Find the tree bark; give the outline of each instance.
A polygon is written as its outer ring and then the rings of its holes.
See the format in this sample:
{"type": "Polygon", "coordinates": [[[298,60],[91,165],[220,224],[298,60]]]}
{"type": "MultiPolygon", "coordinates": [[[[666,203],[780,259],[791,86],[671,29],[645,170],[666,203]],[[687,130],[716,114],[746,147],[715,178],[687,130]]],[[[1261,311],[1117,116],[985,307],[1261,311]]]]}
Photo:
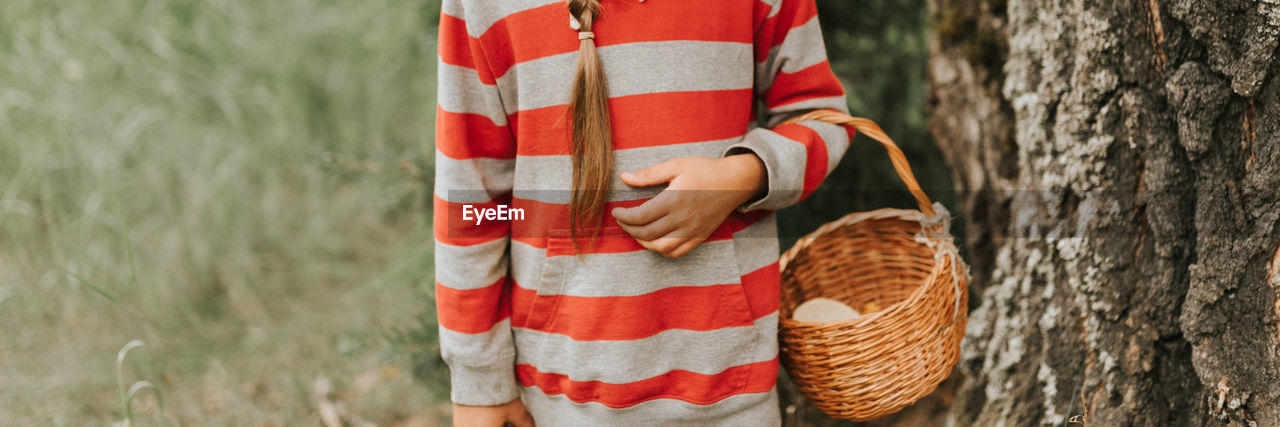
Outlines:
{"type": "Polygon", "coordinates": [[[980,304],[971,312],[953,404],[938,419],[961,425],[1059,425],[1087,419],[1092,425],[1280,425],[1280,173],[1280,60],[1275,60],[1280,34],[1280,0],[1131,0],[1127,1],[929,0],[934,27],[929,68],[930,127],[953,169],[968,233],[964,240],[974,277],[973,298],[980,304]]]}

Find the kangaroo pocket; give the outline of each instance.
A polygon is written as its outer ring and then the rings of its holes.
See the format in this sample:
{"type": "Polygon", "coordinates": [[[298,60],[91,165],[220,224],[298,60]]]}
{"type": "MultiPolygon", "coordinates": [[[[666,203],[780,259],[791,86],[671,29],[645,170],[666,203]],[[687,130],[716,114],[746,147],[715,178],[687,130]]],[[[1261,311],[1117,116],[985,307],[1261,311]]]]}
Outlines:
{"type": "Polygon", "coordinates": [[[561,300],[562,288],[565,281],[565,265],[567,261],[565,254],[572,253],[572,242],[567,231],[553,231],[547,234],[545,249],[535,252],[525,251],[513,254],[513,264],[525,283],[521,283],[513,302],[513,325],[526,330],[545,331],[547,326],[554,318],[555,312],[561,300]]]}
{"type": "MultiPolygon", "coordinates": [[[[524,385],[535,385],[545,394],[564,394],[576,401],[596,400],[612,407],[627,406],[660,396],[708,404],[738,392],[764,368],[743,366],[773,362],[776,346],[771,331],[774,325],[757,326],[742,285],[733,240],[706,242],[685,256],[674,260],[649,251],[547,256],[543,269],[543,283],[530,305],[527,326],[516,335],[521,363],[519,374],[524,385]]],[[[631,239],[619,230],[602,230],[598,239],[631,239]]],[[[625,249],[627,241],[600,241],[602,248],[625,249]]],[[[572,245],[566,238],[548,244],[548,255],[554,245],[572,245]]]]}

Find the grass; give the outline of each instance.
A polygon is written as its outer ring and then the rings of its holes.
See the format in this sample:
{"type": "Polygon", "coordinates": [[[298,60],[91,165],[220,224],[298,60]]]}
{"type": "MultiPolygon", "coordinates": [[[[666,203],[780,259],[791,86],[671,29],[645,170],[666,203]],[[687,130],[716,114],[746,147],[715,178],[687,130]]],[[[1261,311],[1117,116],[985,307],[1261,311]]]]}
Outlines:
{"type": "Polygon", "coordinates": [[[318,423],[316,383],[330,381],[346,415],[384,424],[430,414],[444,384],[416,382],[404,355],[429,364],[432,350],[390,345],[385,337],[404,324],[430,329],[431,240],[428,215],[431,135],[434,112],[434,29],[437,1],[243,0],[124,0],[108,2],[57,0],[8,0],[0,11],[0,415],[0,425],[105,425],[127,418],[120,394],[140,380],[154,386],[131,396],[135,424],[285,425],[318,423]],[[147,344],[132,351],[117,375],[116,352],[136,338],[147,344]],[[164,396],[162,415],[155,396],[164,396]]]}

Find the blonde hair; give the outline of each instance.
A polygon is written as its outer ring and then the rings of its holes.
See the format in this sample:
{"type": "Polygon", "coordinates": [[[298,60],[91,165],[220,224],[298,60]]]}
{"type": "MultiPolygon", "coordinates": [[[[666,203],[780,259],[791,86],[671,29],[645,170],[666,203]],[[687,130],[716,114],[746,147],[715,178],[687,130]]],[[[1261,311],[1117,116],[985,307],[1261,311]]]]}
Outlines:
{"type": "MultiPolygon", "coordinates": [[[[600,221],[611,179],[613,165],[611,128],[606,77],[592,35],[586,37],[580,36],[579,56],[568,109],[572,122],[572,150],[571,154],[573,189],[570,205],[570,232],[574,237],[582,227],[596,224],[600,221]]],[[[600,16],[600,0],[566,0],[571,17],[575,17],[583,34],[592,32],[594,19],[600,16]]]]}

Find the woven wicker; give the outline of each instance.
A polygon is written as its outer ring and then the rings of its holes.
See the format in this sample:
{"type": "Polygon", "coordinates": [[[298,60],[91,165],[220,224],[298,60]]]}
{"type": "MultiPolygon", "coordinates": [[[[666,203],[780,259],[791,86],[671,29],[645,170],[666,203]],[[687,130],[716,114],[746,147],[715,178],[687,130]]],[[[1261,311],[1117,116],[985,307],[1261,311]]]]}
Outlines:
{"type": "Polygon", "coordinates": [[[815,120],[849,126],[885,145],[896,170],[917,201],[920,210],[883,209],[854,213],[825,225],[801,239],[781,257],[782,281],[779,336],[782,362],[797,388],[829,416],[861,422],[896,412],[931,393],[948,376],[957,361],[967,319],[967,269],[958,256],[949,231],[948,213],[938,204],[931,204],[911,173],[904,154],[874,122],[829,110],[819,110],[792,119],[788,122],[815,120]],[[832,298],[859,310],[878,305],[882,310],[853,319],[831,322],[808,322],[791,320],[792,311],[802,302],[818,297],[832,298]]]}

